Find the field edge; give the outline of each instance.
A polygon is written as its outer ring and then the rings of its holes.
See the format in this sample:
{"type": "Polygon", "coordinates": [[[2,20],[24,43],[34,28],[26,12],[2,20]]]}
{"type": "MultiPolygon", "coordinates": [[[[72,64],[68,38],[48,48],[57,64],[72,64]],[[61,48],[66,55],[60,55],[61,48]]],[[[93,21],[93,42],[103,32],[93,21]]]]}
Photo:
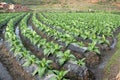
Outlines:
{"type": "MultiPolygon", "coordinates": [[[[117,43],[116,50],[114,54],[110,59],[106,65],[105,68],[104,73],[105,71],[104,79],[102,80],[108,80],[112,78],[116,79],[118,76],[119,71],[120,73],[120,63],[119,65],[120,61],[120,52],[119,54],[120,50],[120,33],[117,37],[117,41],[119,41],[117,43]],[[115,69],[116,69],[116,70],[115,71],[115,69]]],[[[119,80],[118,78],[117,80],[119,80]]]]}

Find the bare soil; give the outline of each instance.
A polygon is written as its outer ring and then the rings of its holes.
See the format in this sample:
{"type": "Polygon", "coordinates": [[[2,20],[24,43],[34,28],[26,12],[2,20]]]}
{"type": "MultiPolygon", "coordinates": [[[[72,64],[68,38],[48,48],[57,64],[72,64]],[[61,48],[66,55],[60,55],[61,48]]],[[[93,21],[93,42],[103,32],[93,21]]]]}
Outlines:
{"type": "Polygon", "coordinates": [[[120,1],[118,0],[116,1],[118,2],[112,2],[114,0],[111,0],[111,2],[106,2],[108,0],[59,0],[59,3],[54,4],[50,3],[47,3],[43,5],[35,5],[29,6],[28,4],[28,8],[29,7],[33,10],[41,11],[56,12],[64,12],[68,11],[66,12],[73,11],[74,12],[75,11],[79,12],[80,11],[90,11],[88,10],[97,11],[118,11],[119,13],[120,8],[119,3],[120,5],[120,1]]]}
{"type": "MultiPolygon", "coordinates": [[[[1,76],[4,74],[9,76],[7,77],[2,76],[7,80],[12,80],[10,79],[17,80],[34,80],[34,78],[32,76],[25,72],[23,68],[18,64],[14,58],[15,57],[10,56],[9,53],[9,52],[6,48],[3,43],[0,43],[0,62],[2,62],[2,64],[4,68],[5,69],[1,68],[0,69],[0,71],[2,71],[6,70],[8,72],[0,74],[0,79],[4,80],[3,79],[1,76]]],[[[104,73],[103,71],[105,67],[105,66],[111,57],[112,55],[113,57],[113,52],[114,54],[116,49],[113,50],[105,52],[107,51],[103,51],[102,53],[103,55],[101,57],[102,60],[99,65],[97,65],[96,69],[93,70],[91,69],[95,74],[96,78],[96,80],[115,80],[120,80],[120,63],[119,65],[120,61],[120,58],[117,58],[114,63],[114,64],[110,66],[110,70],[108,74],[104,73]],[[105,78],[103,79],[103,75],[105,78]],[[106,77],[107,75],[107,79],[106,77]]],[[[0,37],[4,35],[0,34],[0,37]]],[[[94,62],[91,58],[91,63],[92,61],[94,62]]],[[[34,51],[34,47],[30,47],[33,48],[34,51]]],[[[90,55],[93,56],[94,58],[94,55],[90,55]]],[[[37,51],[36,54],[38,54],[37,51]]],[[[28,40],[24,41],[25,42],[28,40]]],[[[28,46],[27,43],[26,45],[28,46]]],[[[1,63],[0,66],[1,67],[1,63]]]]}
{"type": "Polygon", "coordinates": [[[6,47],[4,40],[4,31],[6,27],[7,26],[3,26],[3,28],[1,28],[0,37],[0,63],[1,61],[0,68],[0,80],[34,80],[34,78],[25,71],[22,66],[21,67],[17,61],[16,61],[15,57],[11,56],[7,48],[6,47]]]}
{"type": "Polygon", "coordinates": [[[8,52],[4,45],[0,45],[2,46],[0,52],[0,60],[2,63],[6,68],[14,80],[34,80],[29,74],[28,76],[28,72],[27,74],[22,67],[22,66],[19,65],[14,58],[15,57],[11,57],[8,52]]]}
{"type": "Polygon", "coordinates": [[[111,65],[110,69],[109,67],[110,71],[106,73],[105,72],[104,80],[120,80],[120,66],[119,62],[120,64],[120,59],[117,59],[117,60],[114,65],[111,65]]]}

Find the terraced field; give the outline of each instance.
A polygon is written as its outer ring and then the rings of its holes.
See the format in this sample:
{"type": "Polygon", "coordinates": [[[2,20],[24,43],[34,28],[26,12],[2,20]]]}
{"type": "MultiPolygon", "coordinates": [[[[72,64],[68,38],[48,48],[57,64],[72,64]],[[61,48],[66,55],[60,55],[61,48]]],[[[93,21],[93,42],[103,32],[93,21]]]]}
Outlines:
{"type": "Polygon", "coordinates": [[[35,13],[12,13],[0,14],[0,48],[1,50],[0,55],[0,60],[10,75],[10,78],[12,78],[15,80],[102,80],[102,73],[106,62],[107,62],[111,55],[113,55],[117,41],[116,35],[119,33],[120,29],[120,15],[115,14],[95,13],[37,13],[33,12],[35,13]]]}

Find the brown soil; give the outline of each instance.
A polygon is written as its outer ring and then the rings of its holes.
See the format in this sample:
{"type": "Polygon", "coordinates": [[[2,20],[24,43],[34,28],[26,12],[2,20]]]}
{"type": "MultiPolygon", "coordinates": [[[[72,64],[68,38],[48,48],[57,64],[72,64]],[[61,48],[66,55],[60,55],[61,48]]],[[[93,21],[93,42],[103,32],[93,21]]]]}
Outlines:
{"type": "Polygon", "coordinates": [[[4,66],[5,67],[6,67],[8,71],[14,80],[34,80],[32,76],[31,78],[30,74],[29,76],[28,73],[25,72],[22,67],[18,64],[14,58],[15,57],[11,57],[8,52],[4,45],[1,45],[0,48],[0,60],[4,66]]]}
{"type": "Polygon", "coordinates": [[[88,0],[88,2],[92,3],[96,3],[100,1],[98,0],[88,0]]]}
{"type": "MultiPolygon", "coordinates": [[[[99,65],[96,66],[98,67],[94,66],[97,65],[93,63],[96,63],[96,61],[98,61],[97,57],[95,56],[97,55],[93,55],[89,54],[88,56],[90,57],[86,59],[88,59],[87,62],[88,60],[87,64],[90,68],[91,66],[91,62],[93,65],[92,66],[93,69],[93,66],[97,68],[92,71],[95,73],[96,73],[96,80],[104,80],[102,79],[103,75],[103,70],[105,66],[105,65],[110,58],[113,54],[115,50],[111,50],[107,49],[109,50],[102,51],[102,54],[101,59],[102,59],[99,65]],[[97,58],[95,59],[97,60],[93,59],[91,58],[97,58]],[[92,56],[93,57],[91,57],[91,56],[92,56]],[[89,60],[89,58],[90,58],[90,59],[89,60]],[[89,63],[90,63],[90,64],[89,65],[89,63]]],[[[112,43],[112,39],[111,38],[108,40],[112,43]],[[111,40],[111,41],[110,41],[110,40],[111,40]]],[[[41,32],[37,29],[35,31],[37,30],[37,32],[41,32]]],[[[97,62],[97,64],[98,63],[100,62],[97,62]]],[[[34,25],[34,27],[35,27],[35,26],[34,25]]],[[[95,54],[95,53],[94,52],[94,54],[95,54]]]]}
{"type": "Polygon", "coordinates": [[[51,64],[52,68],[56,70],[56,69],[59,70],[69,70],[67,69],[71,70],[65,75],[65,77],[70,79],[71,80],[75,79],[76,80],[82,80],[80,79],[84,78],[84,80],[89,80],[90,79],[94,80],[94,76],[92,72],[87,69],[87,67],[82,67],[72,63],[73,62],[67,62],[61,66],[57,63],[57,58],[55,56],[51,56],[47,57],[43,55],[43,51],[42,51],[39,49],[38,49],[32,44],[31,43],[29,40],[30,39],[25,38],[21,33],[20,31],[20,36],[23,43],[26,48],[31,51],[34,55],[40,59],[42,59],[44,57],[47,59],[51,60],[54,62],[51,64]],[[82,73],[81,72],[81,71],[85,73],[84,74],[82,73]],[[80,76],[81,75],[83,76],[80,76]]]}
{"type": "MultiPolygon", "coordinates": [[[[95,67],[95,65],[97,65],[100,61],[100,60],[99,56],[94,53],[90,52],[84,53],[82,53],[75,51],[72,50],[68,48],[67,49],[64,45],[62,51],[63,49],[66,50],[68,49],[71,50],[71,52],[77,59],[82,59],[84,56],[86,58],[87,66],[91,67],[95,67]],[[83,56],[83,54],[84,54],[84,55],[83,56]]],[[[42,38],[44,38],[48,40],[48,41],[52,41],[57,44],[58,44],[60,43],[53,38],[49,39],[51,38],[49,37],[45,34],[40,31],[36,26],[32,24],[33,31],[34,29],[36,31],[38,35],[42,36],[42,38]]],[[[32,23],[32,22],[31,21],[31,23],[32,23]]]]}
{"type": "Polygon", "coordinates": [[[104,80],[120,80],[120,58],[116,58],[118,59],[111,65],[109,69],[110,69],[107,73],[104,77],[106,78],[104,78],[104,80]],[[105,76],[107,76],[107,78],[105,77],[105,76]]]}
{"type": "Polygon", "coordinates": [[[112,4],[120,8],[120,2],[118,3],[114,3],[112,4]]]}
{"type": "MultiPolygon", "coordinates": [[[[120,8],[119,3],[119,1],[117,0],[118,1],[114,3],[113,1],[112,3],[113,0],[110,1],[112,2],[108,3],[107,0],[59,0],[59,2],[55,4],[49,3],[48,5],[47,3],[41,6],[48,9],[51,8],[55,9],[53,8],[58,9],[63,8],[64,10],[64,8],[68,9],[72,11],[85,11],[90,9],[95,10],[106,10],[107,7],[108,7],[112,10],[113,10],[114,12],[113,7],[117,6],[116,7],[118,8],[114,8],[115,10],[119,11],[119,6],[120,8]],[[105,4],[103,5],[97,4],[102,2],[102,4],[105,4]],[[107,6],[105,6],[106,4],[107,6]]],[[[108,8],[107,11],[109,10],[108,8]]]]}

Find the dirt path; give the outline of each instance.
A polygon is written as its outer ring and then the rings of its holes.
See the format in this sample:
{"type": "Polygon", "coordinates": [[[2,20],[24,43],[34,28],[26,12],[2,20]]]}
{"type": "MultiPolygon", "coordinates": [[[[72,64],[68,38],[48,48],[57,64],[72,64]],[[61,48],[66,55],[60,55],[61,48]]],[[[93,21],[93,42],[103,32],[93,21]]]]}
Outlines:
{"type": "Polygon", "coordinates": [[[104,76],[104,80],[120,80],[120,35],[119,33],[118,38],[117,49],[115,53],[111,58],[107,64],[105,70],[104,71],[105,75],[104,76]]]}

